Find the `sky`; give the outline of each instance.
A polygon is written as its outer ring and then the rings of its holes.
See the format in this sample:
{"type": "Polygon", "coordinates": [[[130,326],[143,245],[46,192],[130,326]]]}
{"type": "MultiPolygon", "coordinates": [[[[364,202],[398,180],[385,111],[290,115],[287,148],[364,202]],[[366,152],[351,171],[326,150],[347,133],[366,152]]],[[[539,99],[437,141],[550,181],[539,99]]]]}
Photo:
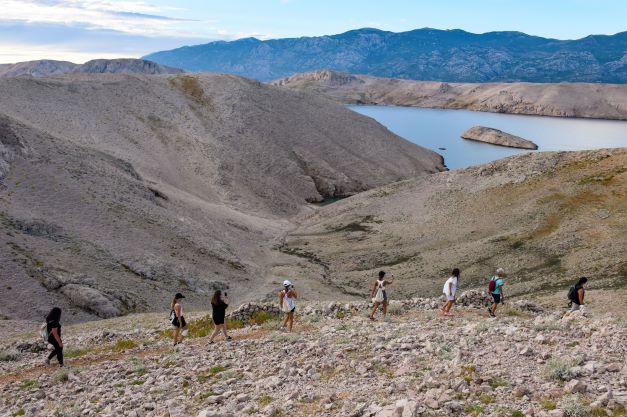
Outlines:
{"type": "Polygon", "coordinates": [[[331,35],[363,27],[372,27],[397,32],[426,27],[441,29],[461,29],[476,33],[505,30],[521,31],[529,34],[560,39],[576,39],[592,34],[613,34],[627,30],[627,1],[623,0],[367,0],[50,0],[0,0],[0,63],[10,63],[37,59],[57,59],[80,63],[97,58],[138,57],[157,51],[218,40],[230,40],[252,36],[262,39],[289,37],[331,35]]]}

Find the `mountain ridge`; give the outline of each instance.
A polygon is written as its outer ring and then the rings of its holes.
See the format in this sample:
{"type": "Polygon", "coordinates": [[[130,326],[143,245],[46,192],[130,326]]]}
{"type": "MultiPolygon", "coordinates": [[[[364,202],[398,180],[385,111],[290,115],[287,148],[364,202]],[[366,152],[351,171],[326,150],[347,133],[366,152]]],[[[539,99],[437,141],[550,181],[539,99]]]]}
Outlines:
{"type": "Polygon", "coordinates": [[[501,81],[558,82],[562,81],[627,83],[627,31],[611,35],[593,35],[573,40],[552,39],[511,31],[476,34],[457,29],[441,30],[426,28],[403,32],[389,32],[371,28],[362,28],[334,35],[263,40],[249,38],[232,41],[218,41],[148,54],[143,58],[193,71],[211,71],[231,73],[265,81],[285,77],[297,73],[329,68],[338,71],[394,78],[456,82],[492,82],[501,81]]]}
{"type": "Polygon", "coordinates": [[[82,64],[76,64],[68,61],[46,60],[47,59],[21,62],[10,64],[0,64],[0,77],[9,77],[29,75],[35,77],[44,77],[67,74],[84,73],[123,73],[146,74],[154,75],[159,74],[177,74],[185,72],[179,69],[166,66],[148,60],[127,58],[120,58],[118,59],[96,59],[88,61],[82,64]]]}

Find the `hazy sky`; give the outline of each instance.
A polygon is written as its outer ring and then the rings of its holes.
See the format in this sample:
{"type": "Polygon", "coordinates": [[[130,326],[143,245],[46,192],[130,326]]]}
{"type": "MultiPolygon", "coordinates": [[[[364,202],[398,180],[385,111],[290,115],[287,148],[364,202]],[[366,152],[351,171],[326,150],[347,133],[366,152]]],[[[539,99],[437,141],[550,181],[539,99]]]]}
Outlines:
{"type": "Polygon", "coordinates": [[[627,0],[392,0],[378,1],[356,0],[119,0],[0,0],[0,64],[42,58],[68,60],[79,63],[93,58],[136,57],[152,52],[189,44],[197,44],[219,39],[229,40],[252,35],[260,39],[335,34],[362,27],[373,27],[393,31],[403,31],[425,27],[444,29],[458,28],[477,33],[499,30],[515,30],[535,35],[564,39],[580,38],[589,34],[612,34],[627,30],[627,0]]]}

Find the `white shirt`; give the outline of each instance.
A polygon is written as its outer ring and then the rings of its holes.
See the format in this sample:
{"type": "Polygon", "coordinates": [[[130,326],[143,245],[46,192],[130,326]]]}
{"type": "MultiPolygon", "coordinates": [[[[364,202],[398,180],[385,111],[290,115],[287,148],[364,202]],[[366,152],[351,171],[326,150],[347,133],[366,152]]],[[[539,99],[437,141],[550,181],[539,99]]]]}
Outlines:
{"type": "Polygon", "coordinates": [[[451,276],[445,283],[443,289],[443,293],[448,296],[455,296],[457,288],[457,284],[458,280],[456,276],[451,276]],[[452,284],[451,288],[449,290],[449,284],[452,284]]]}

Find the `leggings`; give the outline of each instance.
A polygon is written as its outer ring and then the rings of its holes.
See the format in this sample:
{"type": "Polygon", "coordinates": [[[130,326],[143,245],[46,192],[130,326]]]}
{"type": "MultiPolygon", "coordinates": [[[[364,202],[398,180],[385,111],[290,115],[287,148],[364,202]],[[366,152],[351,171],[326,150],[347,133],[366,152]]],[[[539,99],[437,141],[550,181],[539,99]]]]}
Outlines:
{"type": "Polygon", "coordinates": [[[53,358],[56,355],[58,361],[60,365],[63,365],[63,347],[60,346],[57,341],[54,337],[48,339],[48,341],[54,348],[54,350],[49,354],[48,359],[49,360],[53,358]]]}

